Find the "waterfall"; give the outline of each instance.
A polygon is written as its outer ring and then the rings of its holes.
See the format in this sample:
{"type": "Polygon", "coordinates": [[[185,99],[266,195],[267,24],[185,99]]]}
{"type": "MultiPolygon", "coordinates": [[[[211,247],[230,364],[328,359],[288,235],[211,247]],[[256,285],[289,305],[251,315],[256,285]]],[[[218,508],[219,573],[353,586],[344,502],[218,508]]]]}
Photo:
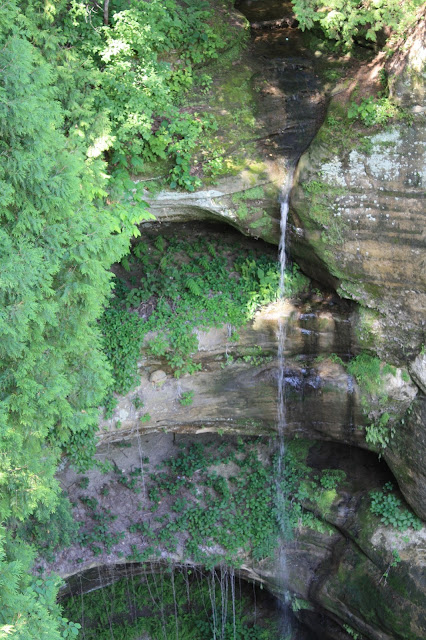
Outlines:
{"type": "MultiPolygon", "coordinates": [[[[278,348],[278,383],[277,406],[278,458],[276,477],[276,497],[278,516],[281,532],[285,535],[287,529],[286,525],[285,510],[286,506],[285,491],[282,486],[282,481],[284,469],[286,418],[285,387],[284,373],[285,363],[286,331],[286,321],[283,315],[283,305],[278,318],[277,334],[278,348]]],[[[280,272],[279,289],[279,301],[283,303],[285,296],[285,278],[286,256],[285,247],[287,223],[289,204],[294,172],[294,167],[289,167],[287,171],[287,177],[282,189],[280,201],[280,232],[279,255],[280,272]]],[[[280,543],[277,560],[280,569],[281,587],[285,588],[287,581],[287,569],[285,545],[280,543]]],[[[283,622],[285,637],[289,631],[289,621],[284,609],[284,618],[283,622]]]]}
{"type": "MultiPolygon", "coordinates": [[[[277,336],[278,340],[278,399],[277,420],[279,444],[278,476],[281,475],[283,460],[285,449],[284,440],[286,421],[286,411],[284,393],[284,372],[285,356],[286,330],[286,325],[283,317],[279,315],[277,336]]],[[[280,272],[279,289],[279,299],[283,302],[285,295],[285,278],[286,256],[285,247],[287,223],[289,204],[294,172],[294,167],[290,167],[287,172],[287,177],[281,193],[280,206],[280,232],[279,255],[280,272]]]]}

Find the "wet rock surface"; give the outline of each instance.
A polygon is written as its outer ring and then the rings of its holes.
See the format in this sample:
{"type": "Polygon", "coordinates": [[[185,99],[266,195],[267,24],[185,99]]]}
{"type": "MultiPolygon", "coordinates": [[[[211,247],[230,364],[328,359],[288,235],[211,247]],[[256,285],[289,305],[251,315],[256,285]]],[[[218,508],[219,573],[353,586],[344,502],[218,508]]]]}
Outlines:
{"type": "MultiPolygon", "coordinates": [[[[231,77],[241,75],[241,84],[247,87],[246,106],[251,104],[253,125],[248,127],[236,145],[244,149],[245,167],[231,176],[219,177],[214,186],[189,193],[170,191],[162,191],[154,197],[147,196],[151,211],[159,222],[183,222],[195,220],[225,221],[246,235],[258,237],[277,245],[279,240],[279,195],[286,176],[286,167],[295,164],[302,153],[308,146],[322,122],[325,108],[325,93],[315,67],[315,57],[307,47],[300,31],[295,27],[290,2],[257,2],[255,7],[248,2],[240,2],[236,7],[255,23],[250,46],[228,72],[231,77]]],[[[225,94],[217,107],[210,105],[211,112],[232,113],[237,108],[233,101],[233,93],[225,94]]],[[[227,144],[227,133],[219,130],[216,135],[227,144]]],[[[219,81],[225,86],[230,81],[226,71],[219,81]]]]}
{"type": "MultiPolygon", "coordinates": [[[[272,559],[257,561],[245,553],[241,554],[239,574],[244,578],[262,585],[282,598],[283,589],[289,591],[292,599],[299,602],[297,616],[324,638],[342,639],[346,624],[355,632],[374,640],[421,640],[425,629],[424,556],[425,529],[400,535],[388,527],[382,526],[369,510],[369,491],[380,488],[392,477],[386,465],[378,463],[374,454],[355,448],[329,443],[311,443],[307,464],[313,469],[336,468],[347,474],[330,504],[325,508],[318,502],[306,498],[305,507],[322,518],[330,529],[324,533],[302,526],[298,527],[292,540],[286,542],[287,574],[284,585],[279,563],[272,559]],[[395,549],[400,558],[396,566],[392,564],[395,549]]],[[[61,595],[100,588],[123,576],[143,574],[169,562],[190,567],[198,564],[178,553],[170,554],[159,545],[160,554],[154,555],[145,563],[130,563],[125,558],[133,542],[142,550],[146,544],[139,534],[129,533],[111,552],[97,557],[77,547],[59,555],[53,568],[69,579],[61,595]]],[[[76,473],[66,468],[60,480],[75,501],[81,493],[100,499],[102,505],[118,517],[116,526],[124,530],[135,518],[147,522],[154,516],[146,510],[144,492],[132,497],[128,489],[99,472],[93,473],[88,487],[82,493],[76,473]],[[110,493],[101,498],[99,489],[109,483],[110,493]]],[[[149,456],[147,479],[162,460],[176,456],[176,445],[171,435],[147,436],[134,441],[131,448],[104,447],[99,455],[103,460],[108,459],[125,472],[139,464],[141,454],[149,456]]],[[[258,444],[258,454],[263,457],[270,455],[270,447],[266,441],[258,444]]],[[[189,442],[192,438],[182,435],[177,442],[189,442]]],[[[169,508],[165,502],[161,507],[160,514],[169,508]]],[[[215,548],[212,553],[226,553],[215,548]]],[[[191,441],[199,441],[199,436],[191,441]]]]}

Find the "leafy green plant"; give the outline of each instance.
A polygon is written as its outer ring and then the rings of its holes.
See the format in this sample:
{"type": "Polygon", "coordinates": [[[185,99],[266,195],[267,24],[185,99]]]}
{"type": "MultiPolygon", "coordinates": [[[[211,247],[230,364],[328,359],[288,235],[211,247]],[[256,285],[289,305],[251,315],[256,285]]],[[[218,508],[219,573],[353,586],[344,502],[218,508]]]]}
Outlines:
{"type": "Polygon", "coordinates": [[[346,478],[346,474],[343,470],[337,469],[324,469],[321,476],[319,481],[321,486],[322,487],[327,490],[331,490],[336,489],[339,484],[346,478]]]}
{"type": "Polygon", "coordinates": [[[361,635],[350,626],[346,624],[343,625],[344,630],[348,633],[349,636],[355,640],[359,640],[360,636],[361,635]]]}
{"type": "Polygon", "coordinates": [[[411,527],[415,530],[420,530],[422,527],[422,521],[407,508],[403,506],[402,502],[393,492],[393,486],[391,482],[386,483],[381,491],[374,491],[370,493],[371,500],[370,511],[374,514],[380,517],[381,522],[387,526],[391,526],[402,532],[411,527]]]}
{"type": "Polygon", "coordinates": [[[143,408],[144,404],[144,403],[140,397],[139,396],[135,396],[132,400],[133,405],[137,411],[139,408],[143,408]]]}
{"type": "Polygon", "coordinates": [[[89,486],[89,479],[86,475],[79,480],[78,484],[80,488],[85,489],[89,486]]]}
{"type": "Polygon", "coordinates": [[[345,3],[338,0],[292,0],[295,14],[302,30],[309,29],[319,26],[326,37],[339,43],[346,49],[350,49],[354,41],[358,39],[376,42],[378,33],[385,27],[390,28],[396,35],[400,35],[415,20],[417,8],[421,5],[421,0],[408,0],[402,3],[397,0],[376,0],[373,4],[367,0],[357,2],[345,3]]]}
{"type": "MultiPolygon", "coordinates": [[[[152,237],[150,245],[148,235],[145,240],[134,245],[129,265],[133,269],[140,269],[142,273],[139,286],[132,286],[122,279],[115,284],[114,296],[101,321],[106,354],[111,363],[116,382],[113,391],[124,393],[137,383],[136,365],[144,336],[149,332],[157,332],[146,345],[153,355],[164,358],[176,377],[199,370],[201,365],[191,358],[199,346],[195,330],[228,324],[234,328],[230,339],[238,340],[238,334],[235,329],[249,320],[260,306],[275,301],[278,296],[279,271],[276,259],[250,251],[236,250],[235,246],[224,243],[217,246],[202,238],[193,243],[174,238],[152,237]],[[141,319],[136,310],[148,302],[154,307],[148,319],[141,319]]],[[[286,290],[289,296],[294,296],[306,289],[308,280],[293,266],[286,274],[286,290]]]]}
{"type": "Polygon", "coordinates": [[[376,422],[366,427],[366,442],[371,444],[378,445],[382,448],[387,447],[395,435],[395,425],[389,423],[391,417],[389,413],[385,411],[376,422]]]}
{"type": "Polygon", "coordinates": [[[116,520],[117,516],[112,514],[110,510],[100,505],[97,499],[86,496],[81,496],[80,500],[87,508],[88,519],[80,529],[78,537],[80,545],[84,547],[89,547],[96,557],[104,552],[110,553],[113,547],[121,541],[124,537],[124,532],[111,532],[110,527],[111,523],[116,520]]]}
{"type": "Polygon", "coordinates": [[[183,392],[180,397],[179,399],[179,403],[183,406],[188,406],[192,404],[193,402],[194,395],[194,391],[190,390],[192,391],[183,392]]]}
{"type": "Polygon", "coordinates": [[[392,549],[391,558],[391,559],[384,573],[383,574],[381,579],[384,579],[386,585],[386,582],[389,576],[390,570],[392,568],[394,568],[398,566],[398,565],[402,560],[399,553],[397,549],[392,549]]]}
{"type": "Polygon", "coordinates": [[[372,356],[364,352],[354,358],[348,363],[347,368],[349,374],[353,375],[360,386],[363,394],[368,394],[372,395],[380,393],[382,382],[382,378],[389,373],[395,374],[396,369],[388,365],[382,365],[381,361],[376,357],[372,356]]]}
{"type": "Polygon", "coordinates": [[[100,327],[103,334],[103,345],[104,351],[109,361],[112,365],[114,380],[114,390],[119,393],[127,391],[137,384],[137,373],[135,369],[135,363],[139,357],[141,341],[144,335],[144,330],[143,321],[134,313],[130,313],[117,308],[115,306],[111,306],[105,310],[100,322],[100,327]]]}
{"type": "Polygon", "coordinates": [[[386,124],[388,120],[399,116],[400,112],[395,104],[394,105],[388,97],[383,97],[375,100],[374,98],[371,97],[365,98],[359,104],[352,102],[348,110],[348,119],[359,119],[367,126],[382,125],[386,124]]]}

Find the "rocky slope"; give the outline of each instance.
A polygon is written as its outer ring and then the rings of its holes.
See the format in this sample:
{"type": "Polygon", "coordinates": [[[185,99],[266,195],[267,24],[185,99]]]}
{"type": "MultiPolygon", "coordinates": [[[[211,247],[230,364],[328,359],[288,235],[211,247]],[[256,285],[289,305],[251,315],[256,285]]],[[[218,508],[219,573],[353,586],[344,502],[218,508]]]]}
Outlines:
{"type": "Polygon", "coordinates": [[[426,253],[424,196],[426,153],[424,86],[421,80],[426,58],[424,43],[424,19],[420,16],[419,24],[412,31],[398,53],[386,64],[381,55],[359,71],[354,80],[337,88],[329,106],[327,119],[309,149],[301,159],[292,198],[293,222],[292,251],[308,273],[318,275],[318,271],[333,280],[339,294],[359,302],[366,327],[365,346],[375,349],[382,357],[397,361],[406,361],[415,357],[424,343],[424,320],[426,307],[425,280],[426,253]],[[350,122],[346,115],[349,104],[356,99],[356,91],[376,91],[380,75],[389,78],[390,97],[405,110],[384,126],[363,127],[360,123],[350,122]]]}

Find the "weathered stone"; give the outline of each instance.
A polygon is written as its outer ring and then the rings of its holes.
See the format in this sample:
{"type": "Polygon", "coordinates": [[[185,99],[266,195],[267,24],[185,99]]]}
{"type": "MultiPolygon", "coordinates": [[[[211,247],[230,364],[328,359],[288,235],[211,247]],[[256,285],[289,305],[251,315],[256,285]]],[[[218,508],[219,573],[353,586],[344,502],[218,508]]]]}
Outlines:
{"type": "MultiPolygon", "coordinates": [[[[243,434],[272,434],[276,432],[277,400],[277,330],[279,318],[285,318],[287,327],[285,380],[287,399],[287,426],[289,434],[300,434],[339,441],[366,447],[364,429],[366,418],[357,385],[335,356],[345,357],[352,349],[351,308],[332,299],[297,307],[292,303],[271,305],[258,313],[253,322],[240,330],[238,342],[230,341],[226,327],[198,333],[199,349],[193,360],[201,366],[199,371],[177,380],[171,375],[166,377],[167,365],[165,360],[154,357],[144,347],[139,369],[140,382],[136,390],[119,399],[112,417],[100,423],[100,443],[110,442],[139,433],[159,432],[164,430],[185,433],[221,432],[243,434]],[[193,392],[192,405],[184,406],[179,402],[183,392],[193,392]],[[140,409],[133,401],[134,394],[144,401],[140,409]],[[154,378],[161,378],[162,384],[149,384],[154,378]],[[334,360],[327,357],[333,353],[334,360]]],[[[374,417],[376,403],[382,412],[386,409],[395,417],[404,413],[416,394],[416,387],[397,370],[385,378],[376,398],[369,398],[372,409],[370,419],[374,417]],[[386,408],[383,404],[383,396],[387,396],[386,408]]]]}
{"type": "MultiPolygon", "coordinates": [[[[324,511],[320,499],[305,499],[304,506],[329,523],[330,532],[322,533],[304,526],[299,526],[293,539],[286,542],[286,574],[283,582],[282,565],[272,557],[256,562],[246,551],[239,556],[241,577],[264,585],[279,596],[288,591],[291,599],[298,604],[301,619],[316,626],[316,630],[324,628],[325,638],[342,640],[341,630],[344,624],[370,640],[422,640],[426,629],[424,614],[425,605],[423,548],[426,540],[426,530],[408,531],[401,535],[389,527],[381,526],[377,517],[371,514],[369,492],[382,486],[390,477],[385,465],[379,466],[373,454],[341,445],[312,443],[307,461],[311,469],[338,468],[346,473],[346,478],[324,511]],[[395,549],[401,559],[392,567],[395,549]]],[[[125,531],[125,536],[109,555],[103,554],[98,558],[87,556],[82,564],[79,560],[81,549],[77,546],[59,553],[52,567],[69,580],[69,591],[76,593],[104,586],[123,576],[154,570],[156,566],[170,562],[192,566],[196,564],[179,550],[172,554],[158,545],[159,554],[149,559],[148,565],[120,560],[117,554],[126,555],[133,544],[142,551],[148,543],[138,534],[129,532],[129,524],[135,516],[149,522],[151,514],[145,510],[141,512],[133,508],[128,489],[117,483],[110,482],[110,494],[97,498],[118,517],[115,530],[125,531]]],[[[175,449],[171,435],[147,437],[134,441],[132,448],[125,450],[107,448],[101,455],[113,459],[116,467],[128,473],[137,464],[142,452],[150,457],[146,473],[154,473],[157,464],[175,455],[175,449]]],[[[78,476],[71,468],[62,473],[62,484],[78,503],[78,476]]],[[[89,491],[109,480],[98,471],[93,473],[89,491]]],[[[216,547],[210,551],[217,556],[226,552],[216,547]]],[[[259,444],[259,455],[264,455],[269,447],[265,442],[265,451],[259,444]]]]}
{"type": "Polygon", "coordinates": [[[357,77],[362,83],[363,95],[376,95],[379,71],[384,65],[388,72],[392,98],[411,111],[412,124],[405,124],[402,119],[394,121],[392,126],[368,128],[347,119],[347,110],[354,97],[355,82],[342,85],[331,100],[327,118],[311,146],[301,159],[292,196],[293,211],[291,241],[292,252],[307,273],[337,288],[340,295],[358,301],[364,309],[376,313],[373,349],[383,358],[402,363],[418,354],[423,340],[426,305],[426,254],[424,197],[426,156],[426,139],[424,123],[424,73],[426,54],[424,43],[425,22],[419,15],[419,22],[410,32],[391,61],[385,64],[381,54],[358,70],[357,77]]]}
{"type": "Polygon", "coordinates": [[[385,458],[398,481],[399,486],[406,499],[419,516],[426,520],[426,469],[425,465],[426,455],[426,396],[419,394],[403,422],[396,431],[394,438],[385,451],[385,458]]]}
{"type": "Polygon", "coordinates": [[[154,384],[162,384],[166,381],[167,377],[167,376],[166,372],[160,369],[159,369],[152,372],[149,377],[150,382],[154,384]]]}
{"type": "Polygon", "coordinates": [[[426,395],[426,354],[422,353],[410,364],[409,369],[411,375],[414,381],[426,395]]]}
{"type": "MultiPolygon", "coordinates": [[[[376,311],[380,328],[376,348],[381,357],[402,361],[419,351],[423,338],[426,305],[425,282],[425,249],[424,192],[421,175],[425,162],[426,138],[423,124],[419,123],[409,127],[399,123],[386,131],[368,136],[371,148],[367,153],[359,148],[345,149],[337,153],[324,144],[325,131],[311,146],[299,163],[297,186],[293,191],[292,206],[295,213],[293,224],[304,232],[293,232],[291,243],[293,253],[300,261],[303,268],[312,277],[321,278],[325,270],[330,273],[341,295],[355,300],[363,306],[376,311]]],[[[332,279],[326,276],[327,282],[333,284],[332,279]]]]}

